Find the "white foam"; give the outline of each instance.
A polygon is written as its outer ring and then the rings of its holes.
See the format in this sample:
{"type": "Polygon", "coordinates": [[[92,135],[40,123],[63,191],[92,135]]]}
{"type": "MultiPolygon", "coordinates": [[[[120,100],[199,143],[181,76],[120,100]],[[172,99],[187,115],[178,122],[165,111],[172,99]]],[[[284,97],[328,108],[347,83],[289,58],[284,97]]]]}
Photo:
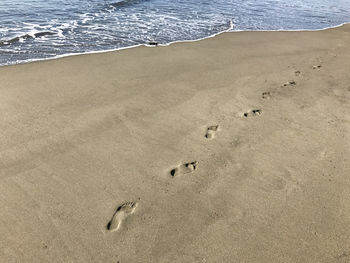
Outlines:
{"type": "MultiPolygon", "coordinates": [[[[335,26],[327,27],[320,29],[311,30],[309,29],[285,30],[286,29],[270,30],[233,30],[235,26],[231,20],[229,29],[220,32],[209,36],[193,40],[189,40],[173,41],[165,44],[161,44],[157,46],[169,46],[176,43],[182,43],[195,42],[215,37],[221,34],[226,33],[252,32],[300,32],[321,31],[341,27],[347,24],[350,24],[350,22],[343,23],[335,26]]],[[[153,45],[143,44],[134,45],[130,46],[104,50],[92,51],[74,53],[70,53],[58,55],[52,57],[31,59],[21,61],[17,61],[11,64],[0,65],[0,67],[17,65],[20,64],[57,59],[66,57],[83,55],[90,54],[98,54],[117,51],[122,50],[134,48],[142,46],[151,47],[156,47],[153,45]]]]}
{"type": "Polygon", "coordinates": [[[58,34],[57,32],[58,37],[62,38],[66,38],[65,37],[63,34],[63,30],[62,30],[58,28],[57,27],[58,34]]]}

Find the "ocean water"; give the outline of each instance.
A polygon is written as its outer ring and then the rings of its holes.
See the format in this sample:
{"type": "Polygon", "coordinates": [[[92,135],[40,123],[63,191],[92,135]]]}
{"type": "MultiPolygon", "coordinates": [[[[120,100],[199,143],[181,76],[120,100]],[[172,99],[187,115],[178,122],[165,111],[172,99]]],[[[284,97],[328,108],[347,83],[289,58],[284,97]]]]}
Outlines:
{"type": "Polygon", "coordinates": [[[165,44],[176,41],[201,39],[224,31],[237,30],[313,30],[336,26],[350,21],[350,0],[20,0],[0,0],[0,65],[7,65],[77,53],[81,53],[116,49],[154,42],[165,44]]]}

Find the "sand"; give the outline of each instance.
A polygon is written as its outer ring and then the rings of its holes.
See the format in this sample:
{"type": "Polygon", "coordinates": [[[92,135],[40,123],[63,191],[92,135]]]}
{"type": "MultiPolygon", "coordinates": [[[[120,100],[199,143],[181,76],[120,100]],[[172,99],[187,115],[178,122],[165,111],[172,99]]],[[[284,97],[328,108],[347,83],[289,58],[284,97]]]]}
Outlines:
{"type": "Polygon", "coordinates": [[[198,42],[178,43],[165,47],[140,47],[113,52],[76,56],[0,68],[0,207],[0,262],[11,262],[270,262],[350,262],[350,51],[350,24],[338,28],[312,32],[249,32],[227,33],[198,42]]]}

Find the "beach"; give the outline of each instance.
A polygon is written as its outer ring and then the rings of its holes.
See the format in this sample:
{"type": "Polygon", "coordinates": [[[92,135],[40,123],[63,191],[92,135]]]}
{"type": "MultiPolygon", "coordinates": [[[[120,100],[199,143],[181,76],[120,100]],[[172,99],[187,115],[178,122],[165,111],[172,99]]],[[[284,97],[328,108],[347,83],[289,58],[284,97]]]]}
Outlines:
{"type": "Polygon", "coordinates": [[[81,55],[17,65],[0,67],[0,180],[0,205],[2,209],[0,229],[0,262],[294,262],[349,262],[350,258],[350,73],[350,24],[318,31],[272,32],[231,32],[198,41],[153,47],[144,46],[106,53],[81,55]]]}

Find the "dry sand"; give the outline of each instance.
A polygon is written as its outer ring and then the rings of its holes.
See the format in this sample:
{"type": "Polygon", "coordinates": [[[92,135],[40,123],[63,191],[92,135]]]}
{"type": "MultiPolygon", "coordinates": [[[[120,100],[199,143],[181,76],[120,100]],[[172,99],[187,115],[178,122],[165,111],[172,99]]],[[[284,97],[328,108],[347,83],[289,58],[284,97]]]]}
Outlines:
{"type": "Polygon", "coordinates": [[[251,32],[227,33],[198,42],[172,44],[168,47],[141,47],[115,52],[76,56],[59,59],[0,68],[0,180],[1,223],[0,228],[0,262],[9,262],[270,262],[350,262],[350,44],[350,24],[338,28],[314,32],[251,32]]]}

